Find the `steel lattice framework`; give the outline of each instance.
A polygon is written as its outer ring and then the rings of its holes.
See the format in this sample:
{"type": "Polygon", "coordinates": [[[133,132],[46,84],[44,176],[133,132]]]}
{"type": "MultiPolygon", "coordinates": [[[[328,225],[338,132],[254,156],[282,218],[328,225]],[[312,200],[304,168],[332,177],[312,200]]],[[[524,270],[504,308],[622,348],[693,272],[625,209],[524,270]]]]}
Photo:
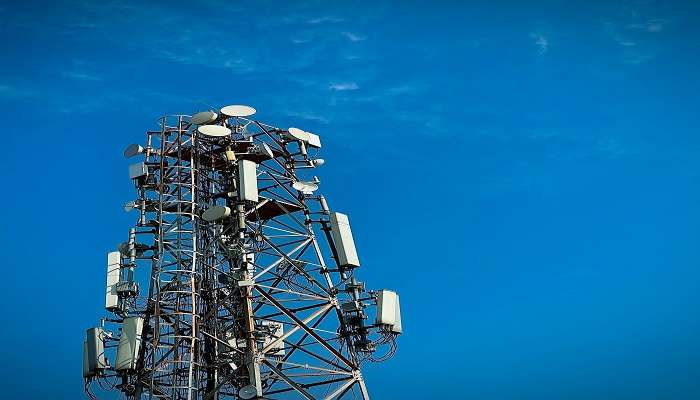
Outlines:
{"type": "MultiPolygon", "coordinates": [[[[125,207],[138,211],[138,219],[129,236],[111,261],[115,277],[107,286],[107,308],[114,314],[99,327],[88,331],[84,360],[85,391],[92,397],[91,383],[98,382],[103,388],[118,389],[129,399],[267,399],[300,398],[311,399],[370,398],[359,365],[365,360],[378,361],[374,354],[379,346],[387,357],[395,352],[395,337],[401,331],[399,314],[389,322],[384,316],[391,305],[383,304],[382,292],[368,291],[354,276],[359,264],[343,261],[347,237],[340,230],[324,197],[315,193],[319,180],[305,181],[301,177],[324,162],[309,155],[321,145],[297,128],[281,129],[251,119],[249,113],[225,112],[207,111],[191,117],[183,115],[162,117],[157,130],[147,132],[146,146],[130,145],[124,155],[144,158],[129,168],[139,197],[125,207]],[[122,329],[121,335],[108,330],[112,326],[122,329]],[[108,360],[116,352],[114,367],[108,360]],[[146,294],[138,286],[149,286],[146,294]]],[[[391,311],[398,313],[398,297],[391,311]]]]}

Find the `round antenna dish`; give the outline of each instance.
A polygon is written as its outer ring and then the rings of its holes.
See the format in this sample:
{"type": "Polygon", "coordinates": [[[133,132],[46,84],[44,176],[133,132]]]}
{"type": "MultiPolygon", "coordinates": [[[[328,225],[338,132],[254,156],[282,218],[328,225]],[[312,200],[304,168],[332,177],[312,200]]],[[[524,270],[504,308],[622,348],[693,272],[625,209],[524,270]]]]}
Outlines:
{"type": "Polygon", "coordinates": [[[202,218],[207,221],[210,222],[216,221],[222,219],[231,215],[231,208],[224,206],[214,206],[209,208],[203,213],[202,218]]]}
{"type": "Polygon", "coordinates": [[[218,125],[202,125],[197,128],[198,132],[206,136],[215,137],[225,137],[231,135],[231,129],[218,125]]]}
{"type": "Polygon", "coordinates": [[[308,141],[309,137],[308,133],[298,128],[293,127],[289,127],[288,130],[289,136],[293,138],[294,139],[301,141],[308,141]]]}
{"type": "Polygon", "coordinates": [[[132,210],[136,208],[136,202],[134,201],[130,201],[124,204],[124,211],[127,212],[131,212],[132,210]]]}
{"type": "Polygon", "coordinates": [[[295,189],[302,192],[307,193],[311,193],[315,191],[319,188],[318,184],[314,182],[302,182],[298,181],[300,182],[294,182],[292,186],[295,189]]]}
{"type": "Polygon", "coordinates": [[[135,156],[144,152],[144,148],[141,146],[137,144],[131,144],[126,147],[126,148],[123,153],[125,158],[129,158],[135,156]]]}
{"type": "Polygon", "coordinates": [[[248,400],[255,398],[257,395],[257,391],[254,385],[248,385],[243,387],[239,390],[238,394],[241,399],[248,400]]]}
{"type": "Polygon", "coordinates": [[[190,119],[190,122],[194,124],[201,125],[208,124],[213,122],[218,118],[218,114],[212,111],[205,111],[194,114],[190,119]]]}
{"type": "Polygon", "coordinates": [[[228,105],[220,109],[221,113],[229,117],[246,117],[251,116],[256,113],[256,110],[252,107],[244,105],[228,105]]]}
{"type": "Polygon", "coordinates": [[[313,165],[317,167],[321,166],[325,164],[325,161],[326,160],[318,158],[320,159],[316,159],[312,160],[313,165]]]}

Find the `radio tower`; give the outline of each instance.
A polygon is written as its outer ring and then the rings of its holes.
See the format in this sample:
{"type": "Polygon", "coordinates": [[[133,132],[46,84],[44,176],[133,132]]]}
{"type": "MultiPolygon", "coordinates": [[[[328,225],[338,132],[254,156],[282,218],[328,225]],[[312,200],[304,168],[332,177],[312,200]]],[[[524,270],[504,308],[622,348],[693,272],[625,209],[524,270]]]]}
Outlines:
{"type": "Polygon", "coordinates": [[[106,309],[112,314],[85,333],[83,365],[86,394],[92,399],[95,383],[104,390],[118,390],[128,399],[363,399],[370,398],[360,367],[363,361],[381,361],[393,355],[401,325],[398,294],[388,290],[368,291],[355,275],[360,266],[347,215],[332,210],[323,196],[316,194],[320,181],[309,173],[325,162],[317,156],[321,146],[319,136],[296,128],[281,129],[252,119],[256,109],[235,105],[193,114],[161,117],[158,130],[147,131],[145,145],[129,144],[123,155],[138,159],[128,170],[136,189],[136,199],[125,204],[126,211],[136,211],[136,221],[125,242],[107,256],[106,309]]]}

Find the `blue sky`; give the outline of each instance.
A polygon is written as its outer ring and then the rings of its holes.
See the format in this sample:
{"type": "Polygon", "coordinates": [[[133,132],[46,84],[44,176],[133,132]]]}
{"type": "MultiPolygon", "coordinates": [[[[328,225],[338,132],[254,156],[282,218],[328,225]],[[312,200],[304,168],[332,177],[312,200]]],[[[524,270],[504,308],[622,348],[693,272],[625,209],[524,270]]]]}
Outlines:
{"type": "Polygon", "coordinates": [[[134,195],[121,152],[126,144],[140,141],[160,114],[187,113],[234,103],[256,106],[260,120],[279,126],[298,126],[321,134],[327,163],[318,172],[331,207],[350,214],[363,267],[360,273],[371,288],[395,288],[401,295],[404,330],[395,359],[367,367],[366,374],[373,398],[586,399],[700,399],[700,209],[698,111],[700,100],[700,3],[640,1],[612,2],[380,2],[180,2],[0,2],[0,106],[4,130],[2,234],[5,299],[0,304],[5,320],[0,336],[5,346],[1,371],[4,399],[76,399],[81,397],[81,347],[83,332],[102,315],[105,253],[125,239],[132,218],[120,209],[134,195]]]}

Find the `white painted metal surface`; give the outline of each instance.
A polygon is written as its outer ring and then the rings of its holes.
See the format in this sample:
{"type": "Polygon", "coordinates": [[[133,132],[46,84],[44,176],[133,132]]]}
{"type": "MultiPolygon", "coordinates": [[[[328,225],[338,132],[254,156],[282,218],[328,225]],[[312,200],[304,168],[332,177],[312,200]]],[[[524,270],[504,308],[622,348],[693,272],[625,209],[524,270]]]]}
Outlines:
{"type": "Polygon", "coordinates": [[[118,309],[118,304],[117,285],[119,281],[120,269],[120,253],[117,251],[108,253],[107,258],[107,266],[106,289],[105,308],[110,311],[118,309]]]}
{"type": "Polygon", "coordinates": [[[247,345],[245,338],[236,338],[234,333],[232,331],[224,332],[224,337],[221,342],[217,342],[218,351],[222,353],[235,351],[233,349],[245,349],[247,345]]]}
{"type": "Polygon", "coordinates": [[[224,206],[212,206],[205,211],[202,215],[202,218],[207,221],[210,222],[216,221],[222,219],[231,215],[231,208],[224,206]]]}
{"type": "Polygon", "coordinates": [[[360,264],[347,215],[337,212],[332,212],[330,215],[331,231],[333,239],[338,255],[338,262],[340,266],[349,267],[359,267],[360,264]]]}
{"type": "Polygon", "coordinates": [[[239,181],[239,185],[238,189],[239,193],[239,199],[246,201],[250,201],[257,202],[258,200],[257,171],[255,162],[248,160],[242,160],[238,162],[239,181]]]}
{"type": "Polygon", "coordinates": [[[301,129],[293,127],[289,127],[287,131],[288,133],[288,137],[294,140],[298,140],[303,142],[307,142],[309,138],[309,134],[301,129]]]}
{"type": "Polygon", "coordinates": [[[108,364],[107,363],[104,351],[104,329],[98,327],[87,329],[86,335],[88,372],[92,373],[96,373],[106,368],[108,364]]]}
{"type": "Polygon", "coordinates": [[[228,105],[220,109],[221,113],[229,117],[246,117],[254,115],[257,111],[252,107],[244,105],[228,105]]]}
{"type": "Polygon", "coordinates": [[[377,308],[376,323],[378,324],[391,326],[391,331],[395,333],[401,333],[402,328],[401,324],[399,298],[395,292],[388,290],[382,290],[378,292],[377,303],[377,308]]]}
{"type": "Polygon", "coordinates": [[[231,135],[231,130],[226,127],[218,125],[202,125],[197,128],[198,132],[206,136],[215,137],[225,137],[231,135]]]}
{"type": "Polygon", "coordinates": [[[142,339],[143,324],[144,320],[140,317],[130,317],[124,319],[121,335],[117,351],[117,355],[115,369],[118,371],[135,369],[137,362],[142,339]]]}
{"type": "Polygon", "coordinates": [[[218,118],[218,114],[212,111],[205,111],[194,114],[190,119],[190,122],[194,124],[201,125],[208,124],[213,122],[218,118]]]}
{"type": "Polygon", "coordinates": [[[262,146],[262,152],[270,158],[274,158],[274,154],[272,150],[268,144],[267,143],[263,143],[262,146]]]}
{"type": "Polygon", "coordinates": [[[144,176],[146,176],[148,171],[146,166],[144,162],[140,163],[132,164],[129,167],[129,176],[131,179],[135,179],[144,176]]]}
{"type": "Polygon", "coordinates": [[[317,190],[318,190],[319,187],[317,183],[313,182],[303,182],[299,181],[301,182],[294,182],[292,186],[293,186],[293,188],[306,194],[310,194],[317,190]]]}
{"type": "Polygon", "coordinates": [[[307,132],[308,138],[307,142],[310,147],[319,148],[321,148],[321,144],[320,137],[317,135],[310,132],[307,132]]]}
{"type": "Polygon", "coordinates": [[[401,320],[400,305],[399,296],[400,295],[396,294],[395,311],[395,321],[393,325],[392,326],[391,330],[393,333],[400,334],[402,333],[402,324],[401,320]]]}

